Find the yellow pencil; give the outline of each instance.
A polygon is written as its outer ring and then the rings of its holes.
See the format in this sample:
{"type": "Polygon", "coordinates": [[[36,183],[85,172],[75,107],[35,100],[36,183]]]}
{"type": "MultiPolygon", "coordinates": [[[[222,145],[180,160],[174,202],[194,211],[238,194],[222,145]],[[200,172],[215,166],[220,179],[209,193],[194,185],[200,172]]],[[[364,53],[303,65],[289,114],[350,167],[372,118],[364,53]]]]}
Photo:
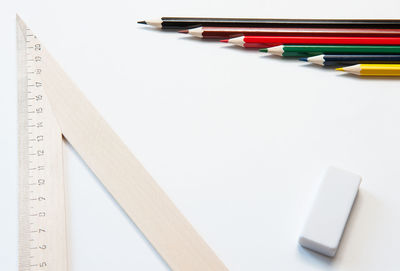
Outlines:
{"type": "Polygon", "coordinates": [[[344,71],[350,73],[363,76],[400,76],[400,64],[359,64],[357,65],[356,65],[335,69],[339,71],[344,71]]]}

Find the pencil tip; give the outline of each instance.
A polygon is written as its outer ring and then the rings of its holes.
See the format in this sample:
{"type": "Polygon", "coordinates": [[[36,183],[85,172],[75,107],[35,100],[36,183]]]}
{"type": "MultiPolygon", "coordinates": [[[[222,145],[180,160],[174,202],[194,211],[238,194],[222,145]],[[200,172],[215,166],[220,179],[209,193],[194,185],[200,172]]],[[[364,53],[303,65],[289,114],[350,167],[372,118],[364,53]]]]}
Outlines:
{"type": "Polygon", "coordinates": [[[220,42],[228,43],[229,41],[229,39],[223,39],[225,40],[220,40],[220,42]]]}
{"type": "Polygon", "coordinates": [[[267,53],[268,52],[268,48],[263,48],[258,50],[261,52],[263,52],[267,53]]]}
{"type": "Polygon", "coordinates": [[[304,57],[305,58],[300,58],[299,61],[301,61],[308,62],[308,58],[304,57]]]}
{"type": "Polygon", "coordinates": [[[144,21],[139,21],[136,23],[141,24],[147,24],[146,21],[142,20],[144,21]]]}
{"type": "Polygon", "coordinates": [[[344,69],[342,68],[336,68],[337,71],[344,71],[344,69]]]}
{"type": "Polygon", "coordinates": [[[182,30],[178,31],[179,33],[188,34],[189,32],[189,30],[182,30]]]}

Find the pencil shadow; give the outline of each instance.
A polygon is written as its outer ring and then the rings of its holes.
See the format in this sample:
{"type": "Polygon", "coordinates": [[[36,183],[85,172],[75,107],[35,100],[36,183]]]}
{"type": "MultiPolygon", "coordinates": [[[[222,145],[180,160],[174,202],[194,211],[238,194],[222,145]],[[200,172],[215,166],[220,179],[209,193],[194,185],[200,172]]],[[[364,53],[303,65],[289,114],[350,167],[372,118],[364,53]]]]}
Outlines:
{"type": "Polygon", "coordinates": [[[339,77],[350,78],[348,79],[358,80],[377,81],[387,80],[388,81],[398,81],[400,80],[400,76],[398,77],[380,76],[362,76],[356,75],[349,73],[344,73],[336,75],[339,77]]]}
{"type": "Polygon", "coordinates": [[[247,48],[234,45],[231,45],[229,44],[225,46],[220,47],[223,49],[238,51],[243,52],[250,52],[254,53],[255,52],[259,52],[259,49],[257,48],[247,48]]]}
{"type": "Polygon", "coordinates": [[[304,62],[303,61],[301,67],[308,69],[319,70],[323,70],[331,72],[331,71],[335,70],[335,68],[331,66],[322,66],[315,64],[304,62]]]}
{"type": "Polygon", "coordinates": [[[204,39],[196,37],[189,35],[184,36],[185,34],[178,33],[183,36],[179,37],[180,40],[183,40],[193,42],[211,43],[220,43],[220,39],[204,39]]]}
{"type": "Polygon", "coordinates": [[[292,63],[297,63],[302,68],[317,70],[324,70],[328,71],[332,70],[332,67],[328,66],[320,66],[315,64],[309,63],[302,61],[299,60],[299,57],[284,57],[268,54],[260,56],[260,58],[264,58],[268,60],[269,61],[292,63]]]}
{"type": "Polygon", "coordinates": [[[300,62],[298,57],[283,57],[270,54],[261,53],[264,54],[259,57],[262,58],[263,58],[269,61],[280,62],[297,63],[299,64],[300,62]]]}
{"type": "Polygon", "coordinates": [[[137,27],[141,29],[141,30],[153,32],[164,33],[177,33],[178,30],[166,29],[162,29],[154,27],[143,25],[138,25],[137,27]]]}

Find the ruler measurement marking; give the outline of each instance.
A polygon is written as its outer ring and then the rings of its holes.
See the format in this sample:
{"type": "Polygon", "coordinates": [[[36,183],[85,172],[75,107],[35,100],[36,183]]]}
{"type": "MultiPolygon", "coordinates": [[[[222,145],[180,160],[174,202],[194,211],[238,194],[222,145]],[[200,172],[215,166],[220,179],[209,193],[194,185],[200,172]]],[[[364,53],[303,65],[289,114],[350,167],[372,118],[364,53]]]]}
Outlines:
{"type": "Polygon", "coordinates": [[[48,270],[67,271],[67,257],[65,229],[63,224],[59,222],[61,218],[65,219],[64,194],[62,175],[62,137],[61,132],[54,118],[49,110],[49,106],[45,96],[41,78],[42,66],[42,46],[33,33],[22,23],[18,21],[17,28],[18,64],[19,71],[18,75],[19,129],[19,150],[20,162],[19,173],[19,271],[44,271],[48,270]]]}
{"type": "MultiPolygon", "coordinates": [[[[28,159],[28,164],[38,164],[39,156],[45,155],[44,151],[38,151],[43,149],[43,144],[41,144],[31,136],[37,133],[37,123],[42,119],[39,113],[43,113],[43,108],[38,110],[39,107],[35,105],[35,98],[32,94],[34,89],[36,94],[42,91],[39,87],[37,82],[39,81],[36,77],[34,72],[30,70],[38,63],[35,63],[36,57],[33,50],[34,46],[26,46],[25,51],[26,59],[26,63],[32,63],[25,66],[25,72],[26,82],[35,82],[26,84],[25,98],[24,105],[25,103],[27,108],[37,107],[33,110],[27,110],[27,116],[31,115],[31,117],[25,117],[27,124],[25,127],[26,131],[29,136],[26,144],[30,150],[37,149],[36,152],[29,152],[28,156],[38,158],[28,159]]],[[[41,238],[32,238],[35,232],[30,229],[40,222],[32,219],[40,216],[41,212],[35,212],[33,213],[29,213],[28,221],[30,226],[26,228],[26,236],[29,236],[28,241],[34,245],[29,247],[29,251],[37,251],[39,246],[38,244],[41,238]]],[[[34,252],[25,253],[25,255],[29,257],[24,259],[20,262],[20,270],[31,270],[31,268],[37,268],[39,265],[30,261],[35,258],[35,254],[31,254],[34,252]]],[[[35,174],[27,174],[28,179],[30,180],[38,178],[37,167],[27,167],[27,171],[35,174]]],[[[40,192],[33,188],[37,187],[35,182],[29,181],[25,181],[30,188],[29,191],[32,194],[37,194],[40,192]]],[[[39,202],[39,197],[29,197],[28,205],[30,210],[37,209],[32,204],[35,202],[39,202]]],[[[33,34],[25,33],[26,43],[27,44],[32,42],[33,34]]],[[[45,257],[47,256],[42,254],[41,258],[45,257]]]]}

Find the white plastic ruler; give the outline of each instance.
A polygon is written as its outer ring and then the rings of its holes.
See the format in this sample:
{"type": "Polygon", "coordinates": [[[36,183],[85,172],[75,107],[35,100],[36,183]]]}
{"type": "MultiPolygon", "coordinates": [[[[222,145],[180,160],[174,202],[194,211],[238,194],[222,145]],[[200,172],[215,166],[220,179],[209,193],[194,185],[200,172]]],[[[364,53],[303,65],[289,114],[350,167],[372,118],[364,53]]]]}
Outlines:
{"type": "Polygon", "coordinates": [[[224,271],[228,270],[222,262],[198,234],[155,181],[66,74],[22,20],[17,17],[19,124],[19,270],[39,271],[41,270],[68,271],[65,199],[62,163],[62,138],[65,137],[109,192],[173,271],[224,271]]]}
{"type": "Polygon", "coordinates": [[[42,49],[40,43],[32,32],[22,23],[17,23],[18,91],[19,146],[19,270],[54,270],[63,271],[67,270],[66,218],[65,209],[62,155],[62,136],[61,131],[52,113],[44,91],[41,77],[42,69],[42,49]]]}

